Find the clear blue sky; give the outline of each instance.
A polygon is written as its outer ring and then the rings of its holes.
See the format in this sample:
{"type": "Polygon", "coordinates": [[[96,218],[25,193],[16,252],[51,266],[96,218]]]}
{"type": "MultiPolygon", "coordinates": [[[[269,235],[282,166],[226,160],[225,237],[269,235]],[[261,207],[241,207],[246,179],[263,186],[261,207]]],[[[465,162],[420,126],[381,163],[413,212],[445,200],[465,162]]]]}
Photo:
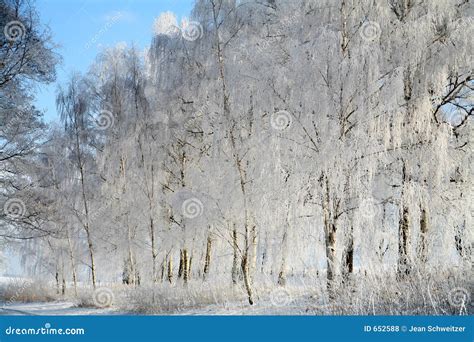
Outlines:
{"type": "Polygon", "coordinates": [[[133,43],[140,48],[144,48],[150,44],[152,36],[152,25],[155,18],[162,12],[173,11],[178,17],[189,16],[194,4],[194,0],[36,0],[36,7],[40,16],[41,23],[50,27],[55,42],[60,45],[58,52],[63,58],[63,63],[57,67],[58,78],[56,83],[46,86],[42,85],[38,88],[36,103],[37,107],[45,112],[45,121],[49,122],[58,120],[55,105],[55,96],[58,83],[64,82],[73,71],[85,72],[103,47],[112,46],[120,42],[133,43]]]}

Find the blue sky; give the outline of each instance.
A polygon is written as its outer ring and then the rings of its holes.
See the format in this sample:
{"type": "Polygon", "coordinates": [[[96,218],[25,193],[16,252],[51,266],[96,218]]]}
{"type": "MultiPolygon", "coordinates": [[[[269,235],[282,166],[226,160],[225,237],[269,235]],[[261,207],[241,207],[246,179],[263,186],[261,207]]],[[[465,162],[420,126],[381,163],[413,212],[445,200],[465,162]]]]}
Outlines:
{"type": "Polygon", "coordinates": [[[162,12],[173,11],[178,17],[189,16],[193,6],[194,0],[37,0],[36,5],[42,24],[49,26],[52,32],[53,40],[60,45],[58,52],[63,58],[62,64],[57,67],[58,78],[56,83],[47,86],[43,85],[38,87],[36,103],[37,107],[45,112],[45,121],[50,122],[58,120],[55,105],[55,96],[58,83],[63,83],[73,71],[85,72],[103,47],[112,46],[121,42],[129,44],[133,43],[140,48],[144,48],[150,44],[152,36],[152,27],[154,19],[162,12]]]}

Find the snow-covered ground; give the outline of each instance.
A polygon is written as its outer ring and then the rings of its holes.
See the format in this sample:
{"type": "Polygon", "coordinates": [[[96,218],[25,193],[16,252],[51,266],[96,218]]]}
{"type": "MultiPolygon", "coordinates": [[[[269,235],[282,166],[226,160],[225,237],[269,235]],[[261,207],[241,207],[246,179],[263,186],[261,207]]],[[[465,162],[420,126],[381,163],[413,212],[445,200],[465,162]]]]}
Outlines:
{"type": "MultiPolygon", "coordinates": [[[[128,314],[135,314],[132,312],[128,312],[115,308],[89,308],[77,307],[75,303],[71,302],[38,302],[34,303],[18,303],[0,306],[0,315],[105,315],[128,314]]],[[[251,307],[238,303],[233,303],[225,306],[219,305],[210,305],[202,307],[186,309],[180,309],[172,313],[175,315],[269,315],[267,314],[276,315],[301,314],[305,312],[299,307],[277,307],[273,306],[269,303],[262,303],[251,307]]]]}
{"type": "Polygon", "coordinates": [[[0,315],[111,315],[119,312],[115,309],[109,308],[105,309],[77,307],[75,303],[71,302],[34,302],[32,303],[17,303],[6,305],[0,305],[0,315]]]}

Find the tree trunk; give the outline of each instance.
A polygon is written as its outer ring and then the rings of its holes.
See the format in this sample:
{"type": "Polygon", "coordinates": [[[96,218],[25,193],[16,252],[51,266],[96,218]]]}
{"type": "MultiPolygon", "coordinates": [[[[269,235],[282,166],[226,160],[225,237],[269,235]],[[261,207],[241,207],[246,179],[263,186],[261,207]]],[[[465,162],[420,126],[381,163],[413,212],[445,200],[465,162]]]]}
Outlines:
{"type": "Polygon", "coordinates": [[[408,179],[405,160],[403,161],[402,170],[402,191],[400,200],[401,202],[400,206],[399,223],[399,233],[398,252],[398,256],[397,273],[398,277],[404,277],[410,274],[411,269],[409,255],[409,239],[410,233],[409,228],[410,224],[409,219],[409,208],[405,205],[404,201],[405,193],[405,187],[408,181],[408,179]]]}
{"type": "Polygon", "coordinates": [[[258,245],[257,240],[258,238],[256,230],[256,226],[254,222],[253,221],[251,226],[250,233],[250,248],[249,269],[249,273],[254,275],[257,268],[257,253],[258,253],[257,249],[258,245]]]}
{"type": "Polygon", "coordinates": [[[156,278],[156,261],[158,253],[157,252],[155,244],[155,242],[154,221],[152,217],[150,217],[150,236],[151,242],[152,262],[152,282],[156,284],[157,279],[156,278]]]}
{"type": "Polygon", "coordinates": [[[128,235],[127,233],[128,247],[128,257],[130,265],[130,276],[129,274],[130,280],[130,284],[136,285],[137,281],[136,276],[136,267],[133,253],[132,248],[132,233],[130,225],[129,225],[127,221],[127,229],[128,235]]]}
{"type": "Polygon", "coordinates": [[[242,260],[241,264],[244,280],[245,287],[247,292],[248,300],[250,305],[253,305],[254,301],[253,300],[252,281],[250,269],[249,258],[249,251],[251,247],[250,242],[250,234],[248,217],[246,214],[245,231],[245,251],[243,257],[242,255],[242,260]]]}
{"type": "Polygon", "coordinates": [[[237,283],[239,279],[239,265],[238,244],[238,238],[236,226],[234,223],[233,228],[232,234],[233,248],[233,257],[232,276],[232,280],[233,284],[237,284],[237,283]]]}
{"type": "Polygon", "coordinates": [[[454,239],[456,250],[459,256],[459,257],[464,258],[466,253],[465,254],[464,242],[464,238],[463,238],[466,225],[466,220],[464,220],[462,224],[455,226],[455,234],[454,239]]]}
{"type": "Polygon", "coordinates": [[[332,296],[334,288],[334,284],[336,273],[336,229],[333,223],[327,223],[326,226],[327,233],[326,234],[326,247],[327,269],[327,287],[330,294],[332,296]]]}
{"type": "Polygon", "coordinates": [[[144,178],[146,186],[145,186],[148,203],[149,229],[150,239],[151,245],[152,267],[152,282],[155,283],[157,282],[157,272],[156,261],[158,254],[156,246],[156,242],[154,224],[154,220],[153,216],[154,210],[154,167],[153,163],[150,163],[150,177],[148,177],[147,172],[147,164],[145,160],[145,156],[141,139],[138,139],[138,142],[141,155],[141,161],[144,171],[144,178]]]}
{"type": "Polygon", "coordinates": [[[61,250],[60,256],[61,264],[60,262],[61,268],[60,266],[61,276],[61,293],[64,297],[66,290],[66,285],[64,269],[64,260],[63,251],[61,250]]]}
{"type": "Polygon", "coordinates": [[[246,184],[246,172],[240,158],[238,157],[232,128],[229,131],[230,140],[233,151],[235,161],[235,165],[239,175],[240,185],[243,200],[244,216],[244,230],[245,234],[244,249],[244,254],[242,257],[241,263],[245,286],[247,293],[250,305],[253,305],[253,297],[251,283],[252,285],[249,253],[253,244],[254,236],[256,236],[256,232],[252,233],[256,228],[255,224],[251,226],[251,219],[247,202],[248,202],[245,184],[246,184]]]}
{"type": "Polygon", "coordinates": [[[251,285],[251,281],[249,273],[248,255],[247,251],[242,259],[242,265],[241,263],[244,280],[245,287],[247,292],[248,300],[249,304],[252,305],[254,304],[253,297],[253,295],[251,285]]]}
{"type": "Polygon", "coordinates": [[[343,283],[347,283],[348,279],[349,281],[350,276],[353,272],[353,260],[354,248],[353,231],[353,227],[351,226],[348,237],[347,244],[346,248],[344,249],[343,260],[343,266],[342,270],[343,274],[343,283]]]}
{"type": "Polygon", "coordinates": [[[423,266],[427,261],[428,246],[427,248],[427,235],[429,228],[429,219],[427,211],[427,209],[423,206],[422,208],[421,206],[420,225],[420,230],[419,255],[419,259],[423,266]]]}
{"type": "Polygon", "coordinates": [[[66,282],[64,276],[62,279],[62,295],[64,296],[66,292],[66,282]]]}
{"type": "Polygon", "coordinates": [[[348,53],[348,46],[350,39],[350,38],[347,27],[347,13],[346,4],[345,0],[342,0],[340,9],[341,23],[341,52],[343,57],[345,57],[348,53]]]}
{"type": "Polygon", "coordinates": [[[268,251],[267,252],[268,246],[267,247],[268,241],[268,232],[266,232],[265,235],[265,239],[263,244],[262,259],[261,257],[260,272],[263,273],[264,273],[265,267],[265,263],[267,259],[267,255],[268,251]]]}
{"type": "MultiPolygon", "coordinates": [[[[249,302],[252,306],[253,303],[249,265],[250,235],[250,231],[251,229],[249,220],[248,201],[245,189],[246,179],[246,172],[245,165],[242,164],[242,158],[238,154],[233,129],[235,128],[230,123],[228,131],[229,140],[236,169],[238,172],[240,182],[240,186],[244,203],[244,212],[245,240],[244,253],[241,260],[241,269],[243,273],[245,286],[248,294],[249,302]]],[[[215,33],[215,38],[217,55],[217,59],[219,71],[219,76],[222,88],[222,102],[224,119],[231,123],[232,117],[231,119],[230,97],[227,88],[225,72],[225,62],[224,58],[225,54],[225,44],[221,41],[219,26],[220,7],[211,1],[213,20],[216,28],[215,33]]],[[[234,258],[235,256],[235,247],[236,235],[234,238],[234,258]]],[[[235,273],[233,268],[233,280],[235,284],[235,273]]]]}
{"type": "Polygon", "coordinates": [[[72,244],[69,233],[69,228],[67,228],[67,236],[69,251],[70,260],[71,264],[72,273],[72,277],[74,289],[75,297],[77,297],[77,280],[76,267],[74,257],[74,253],[73,249],[72,244]]]}
{"type": "Polygon", "coordinates": [[[86,220],[83,226],[87,236],[87,241],[90,259],[91,265],[90,264],[92,283],[94,290],[96,287],[96,273],[93,248],[93,243],[91,238],[90,225],[90,221],[88,203],[86,194],[85,183],[84,170],[84,166],[82,162],[82,153],[80,148],[79,137],[79,131],[77,122],[75,122],[75,127],[76,149],[79,169],[83,203],[86,220]]]}
{"type": "Polygon", "coordinates": [[[189,276],[189,266],[188,253],[186,249],[183,249],[182,258],[183,258],[183,262],[182,271],[184,284],[187,284],[189,276]]]}
{"type": "Polygon", "coordinates": [[[206,280],[206,278],[209,272],[211,258],[212,240],[210,233],[207,239],[206,251],[205,258],[205,262],[203,272],[203,279],[206,280]]]}
{"type": "Polygon", "coordinates": [[[165,278],[166,269],[167,265],[167,260],[166,255],[163,259],[162,263],[161,264],[160,281],[161,282],[163,282],[165,278]]]}
{"type": "Polygon", "coordinates": [[[190,280],[192,276],[192,262],[193,260],[192,251],[189,257],[188,256],[187,269],[187,280],[190,280]]]}
{"type": "Polygon", "coordinates": [[[332,299],[334,298],[334,294],[336,270],[336,226],[332,218],[330,206],[330,201],[329,180],[325,177],[325,193],[323,201],[323,218],[324,222],[325,242],[325,246],[327,265],[327,289],[329,294],[329,298],[332,299]]]}
{"type": "Polygon", "coordinates": [[[59,294],[60,292],[60,288],[59,273],[57,265],[56,268],[55,276],[56,288],[56,293],[59,294]]]}
{"type": "Polygon", "coordinates": [[[180,253],[180,258],[178,272],[178,278],[182,278],[183,275],[184,265],[183,251],[181,248],[180,253]]]}
{"type": "Polygon", "coordinates": [[[173,277],[173,270],[172,257],[171,252],[168,258],[168,263],[167,267],[168,267],[167,273],[167,277],[170,284],[172,283],[173,277]]]}
{"type": "Polygon", "coordinates": [[[96,274],[95,261],[93,249],[93,245],[89,230],[87,230],[86,233],[87,233],[87,237],[89,253],[91,264],[90,268],[91,270],[91,275],[93,287],[95,290],[96,286],[96,274]]]}
{"type": "Polygon", "coordinates": [[[287,242],[287,232],[285,229],[282,240],[282,256],[280,269],[278,277],[278,285],[283,286],[286,284],[286,272],[287,242]]]}
{"type": "Polygon", "coordinates": [[[398,276],[403,277],[410,274],[409,249],[409,215],[408,206],[402,205],[399,222],[399,235],[398,258],[398,276]]]}

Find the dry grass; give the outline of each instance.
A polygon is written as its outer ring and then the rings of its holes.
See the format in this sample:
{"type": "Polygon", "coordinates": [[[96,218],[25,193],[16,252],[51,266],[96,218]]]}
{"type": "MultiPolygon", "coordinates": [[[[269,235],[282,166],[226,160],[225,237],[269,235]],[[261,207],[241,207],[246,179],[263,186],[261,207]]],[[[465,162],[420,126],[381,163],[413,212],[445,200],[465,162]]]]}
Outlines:
{"type": "Polygon", "coordinates": [[[127,289],[125,294],[126,302],[122,309],[142,314],[175,314],[185,312],[190,309],[203,308],[212,305],[224,306],[227,302],[239,302],[245,300],[245,294],[243,290],[237,287],[221,286],[213,285],[207,282],[195,281],[190,281],[188,285],[178,284],[173,285],[167,284],[158,284],[154,286],[143,286],[127,289]]]}
{"type": "Polygon", "coordinates": [[[244,289],[240,286],[219,286],[192,280],[187,286],[163,284],[122,289],[123,300],[118,303],[122,310],[143,314],[178,314],[182,313],[213,314],[243,314],[342,315],[448,315],[473,314],[474,308],[471,301],[461,304],[448,300],[454,289],[464,289],[468,295],[472,293],[472,283],[468,276],[456,276],[449,271],[427,274],[415,273],[403,279],[398,279],[393,275],[354,275],[350,281],[338,287],[333,298],[329,299],[324,279],[307,277],[302,280],[289,281],[285,287],[281,287],[266,279],[256,280],[254,286],[256,302],[254,306],[248,305],[244,289]]]}
{"type": "Polygon", "coordinates": [[[17,279],[13,279],[9,282],[0,284],[0,301],[4,302],[4,305],[7,305],[20,302],[20,303],[35,302],[45,302],[54,301],[56,297],[55,291],[46,283],[47,282],[17,279]]]}
{"type": "Polygon", "coordinates": [[[103,308],[110,308],[119,312],[142,314],[200,314],[299,315],[447,315],[472,314],[474,310],[471,299],[465,303],[453,301],[453,290],[460,289],[472,299],[473,283],[469,276],[469,270],[458,270],[416,272],[400,280],[393,274],[383,274],[372,272],[368,274],[356,273],[351,279],[334,290],[334,297],[329,298],[324,275],[289,278],[285,287],[277,286],[275,278],[261,275],[255,278],[253,285],[256,305],[248,305],[245,289],[240,285],[232,285],[228,278],[203,282],[199,279],[192,279],[186,286],[181,282],[170,284],[166,282],[153,285],[131,286],[119,284],[101,284],[95,292],[91,287],[79,287],[77,297],[70,286],[65,296],[59,295],[45,283],[16,281],[1,289],[1,299],[5,302],[36,302],[56,300],[66,300],[75,302],[78,307],[103,308]],[[105,291],[104,297],[98,297],[98,293],[105,291]]]}

